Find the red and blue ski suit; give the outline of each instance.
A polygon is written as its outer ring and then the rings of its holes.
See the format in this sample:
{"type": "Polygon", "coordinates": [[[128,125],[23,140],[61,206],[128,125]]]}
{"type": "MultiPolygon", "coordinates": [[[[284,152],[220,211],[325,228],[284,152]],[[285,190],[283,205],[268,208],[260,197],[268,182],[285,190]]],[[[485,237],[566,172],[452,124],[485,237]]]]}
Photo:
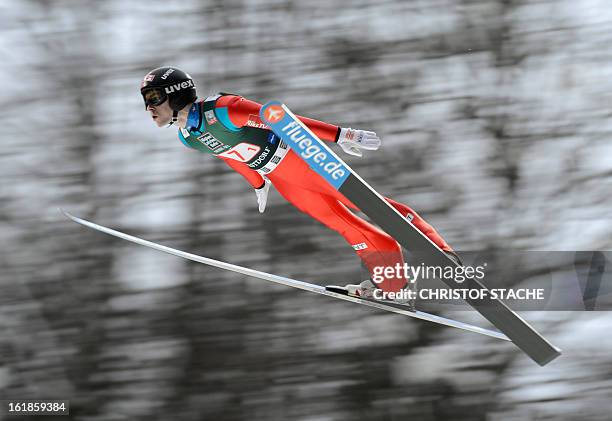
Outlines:
{"type": "MultiPolygon", "coordinates": [[[[179,138],[186,146],[215,155],[226,162],[233,169],[239,173],[256,189],[264,187],[264,176],[268,178],[280,194],[298,209],[340,234],[353,248],[371,274],[377,266],[395,266],[404,262],[400,245],[390,236],[354,213],[358,208],[310,168],[308,164],[283,143],[259,118],[260,104],[236,95],[221,94],[195,102],[191,108],[185,128],[179,129],[179,138]]],[[[444,251],[453,251],[438,233],[410,207],[387,198],[391,205],[410,220],[413,225],[444,251]]],[[[299,116],[300,120],[306,125],[323,141],[337,142],[340,131],[338,126],[299,116]]],[[[377,286],[387,292],[396,292],[406,286],[406,278],[390,276],[377,286]]]]}

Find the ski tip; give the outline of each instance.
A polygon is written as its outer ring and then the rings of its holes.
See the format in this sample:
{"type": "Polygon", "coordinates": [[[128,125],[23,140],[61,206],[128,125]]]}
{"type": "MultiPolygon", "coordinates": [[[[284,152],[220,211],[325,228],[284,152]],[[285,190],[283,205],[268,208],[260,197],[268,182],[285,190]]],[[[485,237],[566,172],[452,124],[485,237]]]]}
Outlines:
{"type": "Polygon", "coordinates": [[[86,221],[80,218],[73,215],[69,212],[62,208],[59,208],[60,212],[64,214],[66,217],[74,222],[78,223],[82,225],[87,225],[88,223],[88,221],[86,221]]]}
{"type": "Polygon", "coordinates": [[[75,220],[76,217],[71,214],[63,208],[58,208],[61,213],[70,219],[75,220]]]}

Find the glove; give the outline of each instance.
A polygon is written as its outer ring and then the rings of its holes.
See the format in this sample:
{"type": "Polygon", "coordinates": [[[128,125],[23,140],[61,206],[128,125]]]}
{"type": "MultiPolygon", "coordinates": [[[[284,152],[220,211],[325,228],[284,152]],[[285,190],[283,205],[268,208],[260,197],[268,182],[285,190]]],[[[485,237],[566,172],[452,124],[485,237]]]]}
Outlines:
{"type": "Polygon", "coordinates": [[[260,213],[264,213],[266,206],[268,194],[271,184],[271,183],[267,178],[263,177],[264,179],[264,185],[256,190],[255,191],[257,197],[258,209],[260,213]]]}
{"type": "Polygon", "coordinates": [[[337,143],[343,149],[345,153],[356,156],[361,157],[362,153],[361,149],[370,150],[376,150],[381,146],[381,141],[378,137],[375,132],[345,128],[341,128],[337,143]]]}

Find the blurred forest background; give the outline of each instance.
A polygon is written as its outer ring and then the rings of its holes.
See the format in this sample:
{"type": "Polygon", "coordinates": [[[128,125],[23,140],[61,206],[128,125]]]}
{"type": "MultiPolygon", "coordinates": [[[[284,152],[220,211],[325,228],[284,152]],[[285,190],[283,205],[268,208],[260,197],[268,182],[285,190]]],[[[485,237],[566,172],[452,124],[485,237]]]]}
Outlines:
{"type": "MultiPolygon", "coordinates": [[[[201,97],[225,90],[261,101],[281,99],[297,113],[350,127],[377,131],[384,143],[380,151],[347,161],[381,193],[414,206],[457,249],[605,250],[611,247],[612,127],[612,11],[604,0],[426,0],[273,2],[264,0],[186,1],[0,1],[1,106],[0,201],[0,398],[70,398],[72,420],[143,420],[609,420],[612,378],[612,316],[606,312],[526,312],[522,314],[566,354],[542,369],[509,344],[370,310],[199,265],[87,230],[63,218],[58,207],[94,221],[187,251],[319,284],[357,281],[362,275],[358,260],[342,239],[292,208],[273,191],[265,214],[258,215],[255,194],[241,177],[217,160],[181,146],[174,129],[157,129],[145,113],[139,91],[140,80],[149,69],[170,64],[184,68],[196,79],[201,97]]],[[[537,278],[544,263],[532,260],[527,267],[537,278]]],[[[571,277],[572,267],[559,266],[557,275],[571,277]]],[[[462,312],[463,320],[480,322],[479,316],[462,312]]]]}

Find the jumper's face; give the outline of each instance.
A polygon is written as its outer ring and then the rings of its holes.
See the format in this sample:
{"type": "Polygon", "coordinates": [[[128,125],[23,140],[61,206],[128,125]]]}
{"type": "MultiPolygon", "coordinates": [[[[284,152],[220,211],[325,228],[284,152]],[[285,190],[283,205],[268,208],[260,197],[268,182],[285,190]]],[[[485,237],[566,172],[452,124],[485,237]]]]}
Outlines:
{"type": "Polygon", "coordinates": [[[143,91],[143,97],[146,106],[146,110],[150,112],[152,118],[158,127],[162,127],[170,123],[172,119],[173,112],[169,105],[168,99],[161,89],[152,89],[143,91]]]}

